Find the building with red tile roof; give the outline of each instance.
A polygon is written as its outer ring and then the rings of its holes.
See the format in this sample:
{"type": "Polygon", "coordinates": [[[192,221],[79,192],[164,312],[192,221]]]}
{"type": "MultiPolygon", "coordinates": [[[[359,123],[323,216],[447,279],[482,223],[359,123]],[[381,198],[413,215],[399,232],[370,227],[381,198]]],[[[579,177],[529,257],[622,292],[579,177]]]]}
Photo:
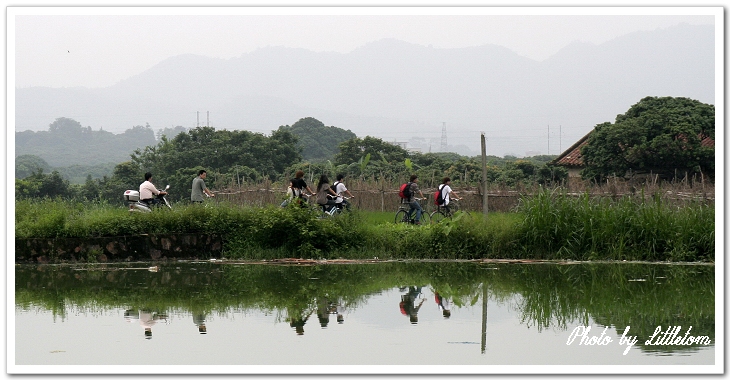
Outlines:
{"type": "MultiPolygon", "coordinates": [[[[569,177],[580,177],[580,172],[585,166],[582,159],[581,148],[587,144],[588,138],[593,131],[592,129],[591,131],[580,139],[560,155],[550,162],[551,164],[564,167],[568,170],[569,177]]],[[[714,139],[708,136],[707,136],[702,139],[701,144],[702,146],[714,148],[715,144],[714,139]]]]}

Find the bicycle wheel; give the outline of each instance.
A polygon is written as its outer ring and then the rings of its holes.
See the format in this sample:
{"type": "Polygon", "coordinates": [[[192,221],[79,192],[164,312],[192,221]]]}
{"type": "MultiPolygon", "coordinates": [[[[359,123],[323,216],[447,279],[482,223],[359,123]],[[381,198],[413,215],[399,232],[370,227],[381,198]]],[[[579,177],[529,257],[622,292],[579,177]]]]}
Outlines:
{"type": "Polygon", "coordinates": [[[431,213],[430,218],[431,223],[440,223],[443,219],[447,218],[447,217],[443,211],[439,210],[438,210],[431,213]]]}
{"type": "Polygon", "coordinates": [[[424,211],[421,216],[421,221],[420,219],[421,224],[429,224],[430,222],[430,217],[428,213],[424,211]]]}
{"type": "Polygon", "coordinates": [[[395,218],[395,223],[409,223],[409,221],[408,214],[406,210],[401,209],[396,213],[395,218]]]}

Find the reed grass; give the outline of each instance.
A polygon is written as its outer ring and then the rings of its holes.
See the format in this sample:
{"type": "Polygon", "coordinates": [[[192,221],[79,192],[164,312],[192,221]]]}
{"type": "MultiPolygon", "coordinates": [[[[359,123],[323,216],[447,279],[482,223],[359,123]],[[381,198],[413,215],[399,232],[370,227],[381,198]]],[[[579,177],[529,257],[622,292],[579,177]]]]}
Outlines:
{"type": "Polygon", "coordinates": [[[224,237],[224,257],[235,259],[270,259],[291,257],[317,259],[349,258],[354,259],[454,259],[511,258],[593,260],[696,261],[715,261],[714,207],[701,202],[691,202],[681,206],[666,203],[661,197],[623,197],[615,199],[585,195],[577,197],[561,192],[547,190],[522,199],[516,213],[490,213],[487,218],[475,213],[436,224],[417,226],[393,223],[394,213],[357,210],[328,219],[320,219],[317,212],[307,208],[266,206],[240,206],[223,201],[206,205],[180,205],[171,210],[160,210],[149,214],[131,213],[126,209],[103,204],[79,204],[60,201],[16,200],[15,239],[116,236],[139,234],[198,233],[218,234],[224,237]]]}
{"type": "Polygon", "coordinates": [[[584,194],[577,198],[568,196],[564,193],[543,191],[530,198],[524,197],[518,211],[525,216],[518,227],[522,254],[534,257],[585,260],[595,259],[667,261],[714,261],[714,208],[702,202],[694,202],[679,206],[667,204],[661,197],[622,197],[616,200],[584,194]]]}

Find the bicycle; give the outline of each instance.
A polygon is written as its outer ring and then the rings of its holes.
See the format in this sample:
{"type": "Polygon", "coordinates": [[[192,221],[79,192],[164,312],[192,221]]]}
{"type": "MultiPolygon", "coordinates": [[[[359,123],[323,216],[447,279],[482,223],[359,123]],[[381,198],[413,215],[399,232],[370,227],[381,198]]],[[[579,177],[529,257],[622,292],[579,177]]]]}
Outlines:
{"type": "MultiPolygon", "coordinates": [[[[414,224],[416,223],[415,218],[416,211],[414,210],[411,217],[407,216],[410,210],[410,206],[409,202],[401,201],[399,208],[396,212],[395,217],[395,223],[403,223],[414,224]]],[[[429,224],[429,214],[424,210],[422,213],[420,223],[423,224],[429,224]]],[[[422,201],[427,198],[413,198],[418,201],[422,201]]]]}
{"type": "MultiPolygon", "coordinates": [[[[328,210],[327,207],[329,206],[324,205],[321,206],[323,212],[322,217],[325,218],[329,217],[333,217],[342,213],[344,208],[340,204],[336,204],[331,206],[330,205],[328,210]]],[[[348,200],[352,198],[350,197],[342,196],[343,200],[348,200]]],[[[332,197],[328,195],[328,197],[332,198],[332,197]]]]}
{"type": "Polygon", "coordinates": [[[453,198],[455,199],[450,199],[449,206],[444,206],[438,205],[436,210],[430,214],[430,219],[432,223],[438,223],[447,218],[453,218],[457,212],[463,213],[465,216],[469,216],[468,212],[459,210],[459,205],[458,201],[461,199],[453,198]]]}

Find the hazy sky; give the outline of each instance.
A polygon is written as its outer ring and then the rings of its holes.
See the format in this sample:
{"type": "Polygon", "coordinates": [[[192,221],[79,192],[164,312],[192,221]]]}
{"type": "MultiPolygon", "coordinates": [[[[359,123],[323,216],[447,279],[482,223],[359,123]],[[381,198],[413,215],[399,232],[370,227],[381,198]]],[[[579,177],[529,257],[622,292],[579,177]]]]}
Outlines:
{"type": "Polygon", "coordinates": [[[628,33],[667,27],[681,23],[698,24],[714,24],[713,16],[688,15],[687,9],[669,8],[589,8],[401,7],[354,8],[350,7],[291,7],[197,8],[175,7],[149,8],[75,8],[71,7],[45,8],[9,7],[8,12],[8,64],[10,74],[7,88],[37,86],[60,87],[106,87],[147,70],[168,57],[187,53],[227,59],[268,46],[280,46],[346,53],[369,42],[389,38],[440,48],[463,47],[490,44],[501,45],[529,58],[542,61],[574,40],[599,44],[628,33]]]}

